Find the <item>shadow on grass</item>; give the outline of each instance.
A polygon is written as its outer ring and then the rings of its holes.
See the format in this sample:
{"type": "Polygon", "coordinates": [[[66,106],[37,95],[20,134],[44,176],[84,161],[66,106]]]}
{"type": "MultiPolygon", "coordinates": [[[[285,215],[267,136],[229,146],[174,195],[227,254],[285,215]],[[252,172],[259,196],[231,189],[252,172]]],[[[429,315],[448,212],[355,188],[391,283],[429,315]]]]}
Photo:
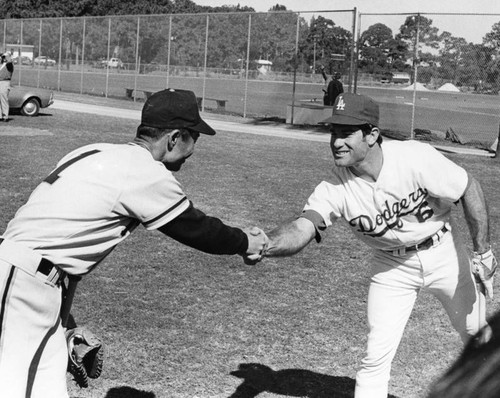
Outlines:
{"type": "MultiPolygon", "coordinates": [[[[230,372],[230,374],[243,380],[243,382],[229,398],[252,398],[257,397],[260,393],[267,392],[280,395],[296,397],[319,398],[345,398],[354,396],[355,379],[347,377],[326,375],[302,369],[285,369],[276,371],[265,365],[253,363],[240,364],[237,371],[230,372]]],[[[398,398],[393,396],[389,395],[389,398],[398,398]]]]}
{"type": "Polygon", "coordinates": [[[135,388],[123,386],[124,387],[119,387],[111,388],[107,393],[104,398],[154,398],[156,397],[154,393],[135,389],[135,388]]]}

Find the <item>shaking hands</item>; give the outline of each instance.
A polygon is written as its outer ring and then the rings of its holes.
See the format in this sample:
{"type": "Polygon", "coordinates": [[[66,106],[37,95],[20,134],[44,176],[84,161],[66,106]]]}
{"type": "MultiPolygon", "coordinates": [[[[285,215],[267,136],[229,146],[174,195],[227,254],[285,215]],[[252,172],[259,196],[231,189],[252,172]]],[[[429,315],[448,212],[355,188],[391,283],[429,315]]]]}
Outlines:
{"type": "Polygon", "coordinates": [[[242,256],[245,264],[250,265],[254,265],[261,261],[263,256],[263,253],[267,247],[269,240],[267,236],[264,231],[257,227],[253,227],[244,231],[248,238],[248,248],[246,253],[242,256]]]}

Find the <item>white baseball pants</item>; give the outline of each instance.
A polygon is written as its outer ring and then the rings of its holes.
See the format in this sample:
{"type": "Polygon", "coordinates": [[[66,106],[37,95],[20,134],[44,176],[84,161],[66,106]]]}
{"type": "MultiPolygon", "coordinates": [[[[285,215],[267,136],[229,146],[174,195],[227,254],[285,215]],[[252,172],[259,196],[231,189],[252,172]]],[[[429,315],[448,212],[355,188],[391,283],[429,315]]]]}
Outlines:
{"type": "Polygon", "coordinates": [[[10,80],[3,80],[1,81],[0,82],[0,109],[1,113],[0,117],[4,119],[8,119],[9,115],[9,102],[8,98],[10,90],[11,84],[10,80]]]}
{"type": "Polygon", "coordinates": [[[60,321],[61,288],[50,286],[20,269],[0,260],[0,397],[19,398],[68,398],[66,382],[66,372],[68,356],[64,334],[60,321]]]}
{"type": "Polygon", "coordinates": [[[485,311],[484,304],[479,311],[477,288],[470,270],[470,260],[466,248],[454,232],[447,232],[438,245],[426,250],[410,253],[400,257],[377,250],[373,256],[372,274],[367,303],[367,313],[369,330],[366,355],[356,376],[355,398],[387,398],[391,364],[420,289],[428,290],[441,302],[451,321],[464,343],[485,324],[485,311]]]}

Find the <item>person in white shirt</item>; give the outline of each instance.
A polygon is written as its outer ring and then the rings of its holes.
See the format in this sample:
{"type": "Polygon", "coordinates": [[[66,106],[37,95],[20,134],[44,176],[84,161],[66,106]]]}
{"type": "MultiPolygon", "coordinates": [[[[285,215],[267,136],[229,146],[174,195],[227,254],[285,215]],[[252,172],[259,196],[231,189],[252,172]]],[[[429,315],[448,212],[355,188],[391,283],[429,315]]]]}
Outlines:
{"type": "MultiPolygon", "coordinates": [[[[481,186],[473,176],[429,145],[413,141],[397,141],[383,142],[379,127],[379,106],[368,96],[344,93],[336,99],[331,116],[323,122],[330,124],[332,152],[334,163],[330,179],[319,184],[307,200],[302,213],[294,220],[278,227],[268,233],[269,244],[262,256],[291,256],[300,251],[313,240],[320,242],[322,232],[340,218],[346,221],[357,238],[373,248],[367,306],[369,332],[366,353],[356,377],[355,398],[387,398],[391,364],[420,289],[426,289],[439,299],[464,343],[486,324],[484,298],[481,290],[491,297],[493,293],[492,281],[497,264],[490,246],[487,207],[481,186]],[[455,227],[451,214],[452,207],[459,201],[462,205],[472,239],[474,254],[471,258],[455,227]]],[[[261,256],[253,256],[254,261],[260,261],[261,256]]]]}

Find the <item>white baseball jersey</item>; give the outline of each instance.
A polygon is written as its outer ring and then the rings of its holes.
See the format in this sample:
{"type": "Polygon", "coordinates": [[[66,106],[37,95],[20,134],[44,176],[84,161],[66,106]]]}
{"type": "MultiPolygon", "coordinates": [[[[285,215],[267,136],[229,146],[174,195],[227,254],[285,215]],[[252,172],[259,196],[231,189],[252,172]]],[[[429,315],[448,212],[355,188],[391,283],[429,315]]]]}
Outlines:
{"type": "Polygon", "coordinates": [[[382,143],[383,165],[377,181],[372,183],[356,176],[346,167],[334,167],[331,181],[323,181],[316,188],[304,207],[304,211],[313,210],[321,215],[327,228],[334,220],[343,217],[359,238],[370,246],[377,249],[389,250],[418,243],[440,230],[450,217],[451,207],[464,193],[468,183],[467,172],[441,154],[430,145],[412,141],[392,141],[382,143]]]}
{"type": "Polygon", "coordinates": [[[158,228],[172,220],[189,207],[189,202],[179,183],[161,162],[154,160],[150,152],[141,146],[131,144],[94,144],[80,148],[70,153],[59,162],[56,168],[33,192],[26,204],[21,207],[8,225],[3,237],[9,239],[33,249],[68,273],[75,275],[87,273],[136,227],[141,223],[149,230],[158,228]]]}

